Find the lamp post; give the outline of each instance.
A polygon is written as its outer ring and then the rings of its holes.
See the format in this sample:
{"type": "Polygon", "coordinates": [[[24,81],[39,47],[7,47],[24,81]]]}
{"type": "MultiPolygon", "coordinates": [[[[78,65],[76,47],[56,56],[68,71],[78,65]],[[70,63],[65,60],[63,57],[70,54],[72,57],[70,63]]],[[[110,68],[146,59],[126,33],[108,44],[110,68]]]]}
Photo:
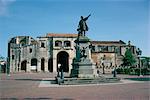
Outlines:
{"type": "Polygon", "coordinates": [[[139,56],[139,65],[140,71],[139,76],[142,76],[141,71],[141,65],[140,54],[139,56]]]}
{"type": "Polygon", "coordinates": [[[105,68],[104,61],[102,61],[102,73],[105,74],[105,68]]]}
{"type": "Polygon", "coordinates": [[[60,77],[60,74],[59,73],[61,64],[58,64],[58,68],[57,77],[60,77]]]}
{"type": "Polygon", "coordinates": [[[59,85],[62,83],[64,83],[64,78],[62,65],[60,64],[58,64],[58,71],[57,75],[56,80],[59,85]],[[61,71],[61,75],[60,76],[59,71],[61,71]]]}
{"type": "Polygon", "coordinates": [[[4,65],[4,57],[0,56],[0,75],[2,71],[2,65],[4,65]]]}
{"type": "Polygon", "coordinates": [[[6,72],[7,76],[10,76],[10,64],[9,60],[10,62],[9,57],[7,57],[7,61],[6,68],[6,72]]]}
{"type": "Polygon", "coordinates": [[[63,66],[60,66],[61,71],[61,75],[62,83],[64,80],[64,75],[63,70],[63,66]]]}
{"type": "Polygon", "coordinates": [[[140,68],[139,76],[142,76],[141,71],[141,60],[140,59],[142,52],[138,47],[137,53],[139,62],[139,70],[140,68]]]}
{"type": "Polygon", "coordinates": [[[115,67],[113,73],[113,77],[116,77],[116,73],[117,75],[116,70],[117,65],[116,62],[116,55],[117,51],[116,47],[114,47],[115,55],[115,67]]]}
{"type": "Polygon", "coordinates": [[[3,65],[4,66],[5,66],[5,62],[0,60],[0,74],[3,73],[4,69],[3,65]]]}
{"type": "Polygon", "coordinates": [[[2,67],[0,62],[0,75],[1,73],[1,68],[2,70],[1,66],[2,67]]]}

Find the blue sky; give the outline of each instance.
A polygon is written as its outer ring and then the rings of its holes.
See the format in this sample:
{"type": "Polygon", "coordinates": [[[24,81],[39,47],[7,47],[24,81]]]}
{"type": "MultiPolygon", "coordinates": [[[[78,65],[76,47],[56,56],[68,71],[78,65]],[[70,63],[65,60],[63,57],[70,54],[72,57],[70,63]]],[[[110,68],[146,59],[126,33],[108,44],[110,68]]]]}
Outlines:
{"type": "Polygon", "coordinates": [[[43,36],[49,33],[77,33],[76,28],[77,30],[78,23],[81,15],[86,16],[91,13],[91,17],[87,21],[89,27],[89,31],[87,32],[87,36],[92,40],[100,40],[98,41],[105,40],[107,41],[112,40],[122,40],[126,42],[126,43],[130,40],[132,44],[137,46],[143,51],[142,56],[150,56],[150,47],[148,43],[150,43],[150,33],[149,26],[150,19],[149,21],[150,12],[149,14],[150,8],[150,4],[149,0],[0,0],[0,55],[7,57],[7,44],[10,38],[17,36],[22,36],[27,35],[31,36],[35,38],[39,36],[43,36]]]}

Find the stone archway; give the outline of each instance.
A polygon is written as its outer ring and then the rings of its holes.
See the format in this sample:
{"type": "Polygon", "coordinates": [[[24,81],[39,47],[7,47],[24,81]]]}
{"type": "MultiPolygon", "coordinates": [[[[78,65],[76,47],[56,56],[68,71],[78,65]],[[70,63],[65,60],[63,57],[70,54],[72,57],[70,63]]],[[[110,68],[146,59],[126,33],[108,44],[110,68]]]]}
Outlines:
{"type": "Polygon", "coordinates": [[[31,60],[31,70],[33,71],[37,71],[37,60],[38,59],[34,58],[32,59],[31,60]]]}
{"type": "MultiPolygon", "coordinates": [[[[68,52],[62,51],[58,53],[57,56],[57,65],[60,64],[61,64],[62,67],[64,72],[69,72],[69,54],[67,53],[68,52]]],[[[58,70],[58,65],[57,67],[57,72],[58,70]]]]}
{"type": "Polygon", "coordinates": [[[43,57],[41,60],[41,71],[45,71],[45,59],[43,57]]]}
{"type": "Polygon", "coordinates": [[[21,62],[21,71],[25,71],[26,73],[27,65],[27,60],[25,60],[21,62]]]}
{"type": "Polygon", "coordinates": [[[53,59],[51,58],[49,58],[48,63],[48,68],[49,72],[53,72],[53,59]]]}

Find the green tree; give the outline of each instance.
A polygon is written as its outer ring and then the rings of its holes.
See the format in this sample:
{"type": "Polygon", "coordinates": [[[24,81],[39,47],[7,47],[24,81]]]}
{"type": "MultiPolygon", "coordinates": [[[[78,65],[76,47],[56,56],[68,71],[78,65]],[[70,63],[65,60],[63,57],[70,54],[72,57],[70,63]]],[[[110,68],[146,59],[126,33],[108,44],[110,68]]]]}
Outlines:
{"type": "Polygon", "coordinates": [[[142,66],[148,68],[150,68],[150,62],[149,64],[150,60],[150,57],[141,57],[142,66]]]}
{"type": "Polygon", "coordinates": [[[126,50],[123,60],[123,64],[124,68],[126,66],[133,66],[136,62],[135,58],[132,53],[130,49],[126,49],[126,50]]]}
{"type": "Polygon", "coordinates": [[[0,61],[3,61],[5,58],[4,57],[0,55],[0,61]]]}

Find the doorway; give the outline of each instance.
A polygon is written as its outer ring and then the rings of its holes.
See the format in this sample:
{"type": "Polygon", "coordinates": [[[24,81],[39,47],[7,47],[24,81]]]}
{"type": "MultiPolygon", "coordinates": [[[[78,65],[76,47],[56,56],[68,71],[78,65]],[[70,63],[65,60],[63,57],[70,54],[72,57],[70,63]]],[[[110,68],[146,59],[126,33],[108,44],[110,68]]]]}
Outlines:
{"type": "MultiPolygon", "coordinates": [[[[69,72],[69,54],[67,52],[63,51],[62,51],[58,53],[57,56],[57,65],[60,64],[61,64],[62,68],[63,68],[63,72],[69,72]]],[[[57,72],[58,70],[58,65],[57,67],[57,72]]]]}

